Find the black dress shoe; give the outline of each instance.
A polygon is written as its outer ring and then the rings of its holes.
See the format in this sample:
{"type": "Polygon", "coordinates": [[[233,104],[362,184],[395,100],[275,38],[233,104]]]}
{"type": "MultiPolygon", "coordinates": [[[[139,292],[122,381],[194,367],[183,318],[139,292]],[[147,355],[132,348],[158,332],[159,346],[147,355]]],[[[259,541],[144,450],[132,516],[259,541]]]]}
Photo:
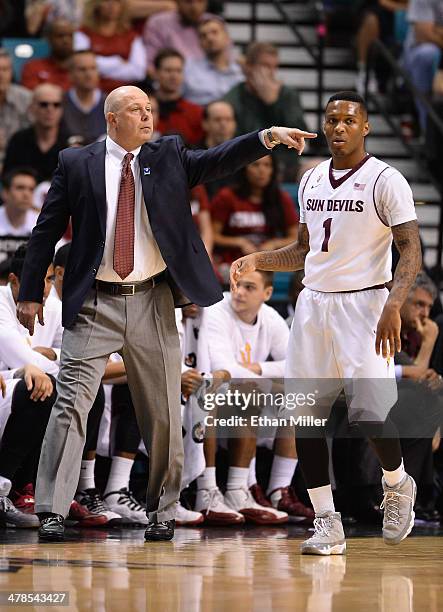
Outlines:
{"type": "Polygon", "coordinates": [[[175,524],[175,520],[169,520],[155,523],[150,521],[145,531],[145,541],[168,541],[172,539],[174,535],[175,524]]]}
{"type": "Polygon", "coordinates": [[[41,524],[38,534],[40,540],[49,541],[64,541],[64,517],[61,515],[53,513],[39,513],[39,517],[41,524]]]}

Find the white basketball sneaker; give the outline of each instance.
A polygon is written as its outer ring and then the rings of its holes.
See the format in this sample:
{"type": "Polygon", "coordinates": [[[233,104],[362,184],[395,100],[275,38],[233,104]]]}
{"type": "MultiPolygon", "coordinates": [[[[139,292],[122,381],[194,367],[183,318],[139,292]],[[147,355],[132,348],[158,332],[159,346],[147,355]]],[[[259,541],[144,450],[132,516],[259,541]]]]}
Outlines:
{"type": "Polygon", "coordinates": [[[310,538],[301,544],[301,554],[325,555],[340,554],[344,554],[346,550],[346,545],[343,527],[340,513],[331,511],[316,516],[314,520],[314,535],[310,538]]]}
{"type": "Polygon", "coordinates": [[[76,492],[75,499],[77,502],[85,507],[90,513],[95,514],[104,515],[107,519],[106,525],[111,526],[121,526],[123,522],[121,515],[115,512],[111,511],[103,499],[99,491],[95,488],[91,488],[76,492]]]}
{"type": "Polygon", "coordinates": [[[6,526],[12,525],[18,528],[37,528],[41,525],[37,515],[23,512],[16,508],[10,499],[5,496],[0,496],[0,523],[6,526]]]}
{"type": "Polygon", "coordinates": [[[235,525],[243,524],[245,520],[244,516],[226,505],[222,494],[218,487],[210,489],[198,489],[196,499],[195,510],[203,514],[205,524],[214,526],[235,525]]]}
{"type": "Polygon", "coordinates": [[[246,521],[256,524],[263,525],[271,525],[284,523],[288,522],[288,513],[277,510],[271,506],[263,506],[257,503],[254,498],[249,489],[245,488],[228,489],[224,496],[224,501],[227,506],[243,515],[246,521]]]}
{"type": "Polygon", "coordinates": [[[414,480],[410,475],[406,474],[402,481],[394,487],[389,487],[386,483],[384,478],[382,478],[382,484],[384,492],[383,501],[379,508],[384,509],[383,528],[383,537],[385,544],[394,545],[399,543],[408,536],[414,525],[415,514],[414,509],[417,488],[414,480]]]}
{"type": "Polygon", "coordinates": [[[186,509],[180,502],[177,502],[176,507],[176,513],[175,520],[177,526],[192,526],[200,524],[204,522],[204,517],[202,513],[186,509]]]}
{"type": "Polygon", "coordinates": [[[125,524],[138,525],[147,525],[149,521],[147,517],[145,507],[138,502],[128,488],[121,488],[120,490],[107,493],[104,497],[105,502],[110,511],[113,512],[122,517],[125,524]]]}

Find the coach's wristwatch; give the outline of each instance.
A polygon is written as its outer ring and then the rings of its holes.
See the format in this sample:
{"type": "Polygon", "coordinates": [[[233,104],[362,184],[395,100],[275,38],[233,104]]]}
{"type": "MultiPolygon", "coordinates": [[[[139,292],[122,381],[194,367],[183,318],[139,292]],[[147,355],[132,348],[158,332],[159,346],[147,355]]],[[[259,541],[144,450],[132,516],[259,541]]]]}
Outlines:
{"type": "Polygon", "coordinates": [[[280,141],[276,139],[275,139],[274,135],[272,131],[274,127],[273,125],[272,127],[266,130],[266,136],[268,140],[269,144],[270,144],[273,146],[280,144],[280,141]]]}

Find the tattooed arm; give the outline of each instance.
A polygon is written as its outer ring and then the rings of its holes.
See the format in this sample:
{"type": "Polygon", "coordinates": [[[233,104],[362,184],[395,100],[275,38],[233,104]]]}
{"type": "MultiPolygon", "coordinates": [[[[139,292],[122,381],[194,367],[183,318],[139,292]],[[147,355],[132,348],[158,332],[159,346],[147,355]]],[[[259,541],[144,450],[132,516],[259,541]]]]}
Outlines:
{"type": "Polygon", "coordinates": [[[400,254],[400,258],[394,274],[393,285],[377,326],[376,341],[376,352],[380,355],[380,342],[383,358],[394,357],[395,351],[401,351],[401,343],[400,334],[401,326],[400,309],[407,297],[410,289],[421,267],[421,247],[419,237],[418,223],[414,220],[392,227],[393,239],[400,254]]]}
{"type": "Polygon", "coordinates": [[[298,233],[298,241],[277,250],[257,252],[238,259],[231,264],[231,288],[235,290],[237,286],[237,282],[241,276],[256,270],[273,271],[294,271],[303,269],[306,256],[309,251],[309,234],[306,224],[300,223],[298,233]]]}

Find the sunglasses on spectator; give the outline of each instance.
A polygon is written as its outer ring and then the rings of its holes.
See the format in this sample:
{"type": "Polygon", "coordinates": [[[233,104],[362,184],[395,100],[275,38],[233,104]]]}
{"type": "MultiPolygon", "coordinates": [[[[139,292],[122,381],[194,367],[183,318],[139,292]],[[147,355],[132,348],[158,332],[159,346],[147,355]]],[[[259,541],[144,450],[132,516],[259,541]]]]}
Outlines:
{"type": "Polygon", "coordinates": [[[52,106],[55,108],[60,108],[62,104],[61,102],[44,101],[40,101],[37,103],[40,108],[49,108],[47,107],[52,106]]]}

